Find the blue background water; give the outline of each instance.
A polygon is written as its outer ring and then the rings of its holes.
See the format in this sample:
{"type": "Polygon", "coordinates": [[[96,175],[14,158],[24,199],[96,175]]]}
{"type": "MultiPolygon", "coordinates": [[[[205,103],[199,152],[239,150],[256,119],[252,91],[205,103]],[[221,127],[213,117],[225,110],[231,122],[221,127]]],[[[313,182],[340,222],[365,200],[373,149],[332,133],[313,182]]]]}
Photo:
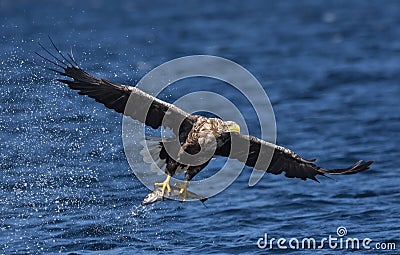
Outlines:
{"type": "MultiPolygon", "coordinates": [[[[349,237],[370,238],[377,242],[395,242],[400,245],[399,145],[400,115],[399,111],[400,81],[400,5],[398,1],[262,1],[256,2],[222,1],[217,3],[158,1],[154,2],[90,1],[83,3],[76,1],[0,1],[1,44],[0,101],[1,112],[0,125],[0,254],[72,253],[77,254],[190,253],[266,253],[257,248],[256,241],[266,233],[274,238],[336,237],[336,227],[346,226],[349,237]],[[121,136],[121,116],[90,99],[80,96],[54,81],[55,75],[43,69],[42,63],[33,53],[39,50],[38,41],[48,45],[47,35],[51,35],[61,49],[73,49],[81,65],[91,73],[125,84],[133,84],[152,68],[174,58],[194,54],[212,54],[230,59],[244,66],[260,81],[271,99],[277,122],[278,143],[294,150],[306,158],[318,158],[321,165],[328,167],[345,166],[359,159],[376,160],[371,170],[359,175],[336,177],[337,182],[322,177],[322,183],[289,179],[280,176],[265,175],[260,183],[251,188],[247,185],[250,169],[246,170],[228,189],[207,201],[208,209],[196,202],[181,204],[175,202],[161,203],[144,208],[138,204],[148,191],[132,174],[123,151],[121,136]]],[[[213,89],[213,82],[195,81],[184,89],[172,89],[164,99],[172,101],[194,88],[213,89]]],[[[239,104],[246,115],[253,116],[252,108],[239,104]]],[[[321,254],[345,251],[328,249],[317,251],[321,254]]],[[[217,170],[221,163],[213,162],[208,171],[217,170]]],[[[274,253],[299,252],[278,250],[275,246],[274,253]]],[[[249,127],[257,125],[250,118],[249,127]]],[[[352,251],[361,255],[367,251],[352,251]]]]}

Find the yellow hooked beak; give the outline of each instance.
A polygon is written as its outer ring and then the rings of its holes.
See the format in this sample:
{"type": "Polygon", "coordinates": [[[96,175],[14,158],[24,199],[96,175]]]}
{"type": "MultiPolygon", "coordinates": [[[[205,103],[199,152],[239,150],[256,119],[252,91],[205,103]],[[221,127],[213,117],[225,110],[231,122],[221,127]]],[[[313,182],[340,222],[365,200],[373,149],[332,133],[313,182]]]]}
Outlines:
{"type": "Polygon", "coordinates": [[[240,132],[240,126],[236,123],[232,122],[230,123],[229,123],[228,127],[228,131],[231,132],[241,133],[240,132]]]}

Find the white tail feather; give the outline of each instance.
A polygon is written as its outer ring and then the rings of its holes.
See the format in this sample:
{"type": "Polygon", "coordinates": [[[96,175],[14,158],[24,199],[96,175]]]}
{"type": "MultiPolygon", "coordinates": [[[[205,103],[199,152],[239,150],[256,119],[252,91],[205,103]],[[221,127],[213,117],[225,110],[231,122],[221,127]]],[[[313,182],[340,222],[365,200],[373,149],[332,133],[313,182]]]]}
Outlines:
{"type": "MultiPolygon", "coordinates": [[[[155,172],[159,175],[163,175],[164,171],[163,169],[166,164],[166,160],[164,159],[160,159],[159,155],[163,146],[159,143],[163,140],[162,139],[157,137],[146,137],[146,140],[141,141],[140,143],[143,147],[143,148],[140,152],[140,156],[141,154],[145,163],[151,164],[151,171],[155,172]]],[[[177,168],[175,173],[179,175],[185,172],[186,170],[187,169],[180,166],[177,168]]],[[[164,142],[166,139],[168,143],[168,139],[164,138],[164,142]]]]}
{"type": "Polygon", "coordinates": [[[157,172],[157,174],[161,175],[165,172],[161,168],[166,164],[165,160],[160,159],[159,154],[161,152],[162,146],[160,145],[161,139],[152,137],[153,138],[146,138],[146,140],[140,142],[140,143],[143,147],[143,149],[139,152],[142,156],[145,163],[151,164],[151,171],[156,172],[157,172]]]}

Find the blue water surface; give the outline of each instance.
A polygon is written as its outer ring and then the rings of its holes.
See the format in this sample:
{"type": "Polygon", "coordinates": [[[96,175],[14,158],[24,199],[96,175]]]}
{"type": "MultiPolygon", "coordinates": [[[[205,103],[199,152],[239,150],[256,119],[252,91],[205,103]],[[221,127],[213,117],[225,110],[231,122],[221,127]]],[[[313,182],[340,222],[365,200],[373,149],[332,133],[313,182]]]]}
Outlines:
{"type": "MultiPolygon", "coordinates": [[[[348,230],[347,237],[373,239],[372,245],[378,242],[396,243],[397,249],[387,253],[398,253],[400,248],[399,146],[400,142],[400,3],[396,1],[311,1],[304,1],[72,1],[0,1],[1,46],[0,85],[0,254],[221,254],[310,253],[325,254],[351,252],[355,254],[375,254],[383,251],[361,249],[283,250],[262,250],[257,247],[257,240],[266,234],[273,238],[338,237],[336,230],[342,225],[348,230]],[[124,84],[133,84],[154,67],[174,58],[196,54],[210,54],[230,59],[245,67],[260,81],[271,100],[277,123],[277,142],[292,149],[306,158],[317,158],[322,166],[333,168],[346,166],[360,159],[376,161],[368,171],[355,175],[320,179],[321,183],[287,178],[268,174],[254,187],[247,186],[251,170],[247,168],[229,188],[207,201],[207,208],[196,202],[180,203],[173,201],[142,207],[139,202],[149,192],[131,171],[124,153],[121,135],[122,116],[87,97],[80,96],[54,80],[57,75],[43,68],[44,63],[33,52],[41,50],[37,43],[48,45],[49,34],[61,50],[72,49],[81,66],[90,73],[124,84]]],[[[216,90],[213,81],[198,78],[169,90],[161,99],[172,102],[187,93],[201,89],[216,90]]],[[[248,102],[237,100],[235,93],[223,91],[244,112],[251,132],[258,122],[248,102]]],[[[223,164],[217,160],[206,169],[216,172],[223,164]]]]}

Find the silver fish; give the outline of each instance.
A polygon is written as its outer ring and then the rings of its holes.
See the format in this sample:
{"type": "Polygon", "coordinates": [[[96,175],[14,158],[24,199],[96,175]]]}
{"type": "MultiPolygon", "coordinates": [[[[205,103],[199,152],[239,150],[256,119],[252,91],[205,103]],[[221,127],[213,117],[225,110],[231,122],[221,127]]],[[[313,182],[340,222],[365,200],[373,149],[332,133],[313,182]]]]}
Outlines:
{"type": "MultiPolygon", "coordinates": [[[[155,187],[153,191],[152,191],[145,197],[141,203],[142,207],[143,206],[155,203],[159,201],[163,201],[162,195],[162,188],[160,187],[155,187]]],[[[169,199],[176,200],[182,202],[183,196],[179,192],[181,188],[177,185],[173,185],[172,187],[171,185],[171,192],[165,191],[164,198],[165,199],[169,199]]],[[[187,191],[187,201],[192,200],[200,200],[204,205],[204,202],[208,199],[206,198],[189,191],[187,191]]]]}

